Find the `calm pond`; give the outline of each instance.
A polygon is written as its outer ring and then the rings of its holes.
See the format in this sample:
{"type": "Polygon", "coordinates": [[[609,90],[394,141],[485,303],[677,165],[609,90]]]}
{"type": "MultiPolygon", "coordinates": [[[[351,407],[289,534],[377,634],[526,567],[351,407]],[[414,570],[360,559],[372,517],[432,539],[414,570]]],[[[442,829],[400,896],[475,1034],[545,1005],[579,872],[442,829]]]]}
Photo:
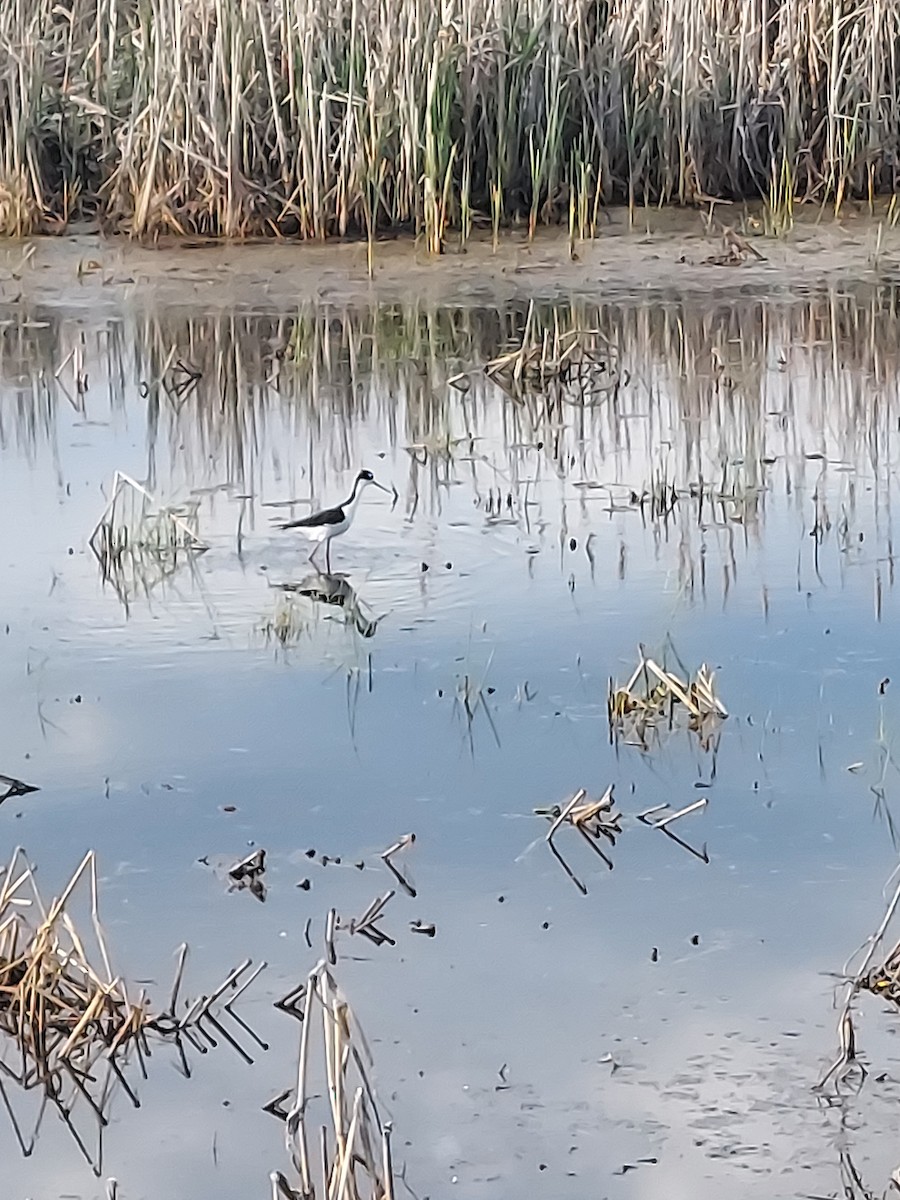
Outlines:
{"type": "MultiPolygon", "coordinates": [[[[89,849],[96,851],[101,915],[114,971],[164,1009],[182,941],[190,945],[182,994],[207,994],[244,959],[268,964],[234,1008],[255,1034],[230,1026],[252,1065],[221,1037],[185,1047],[191,1078],[171,1045],[127,1071],[141,1108],[120,1088],[110,1097],[96,1176],[97,1129],[84,1098],[71,1113],[85,1150],[50,1105],[27,1157],[42,1091],[18,1086],[19,1050],[6,1038],[0,1116],[4,1198],[104,1197],[114,1176],[121,1200],[268,1198],[275,1169],[297,1186],[281,1125],[263,1106],[296,1082],[300,1024],[272,1006],[321,959],[329,909],[348,920],[393,888],[379,925],[396,945],[338,933],[334,974],[368,1037],[381,1112],[392,1120],[396,1195],[474,1200],[851,1196],[883,1192],[899,1162],[895,1118],[900,1082],[896,1013],[868,994],[855,1004],[857,1048],[870,1073],[819,1093],[814,1086],[838,1053],[838,984],[847,959],[880,922],[892,869],[899,770],[893,520],[900,446],[898,293],[886,288],[769,301],[751,296],[443,308],[439,303],[316,305],[214,312],[136,305],[119,315],[15,304],[0,310],[0,771],[41,789],[0,805],[0,861],[22,845],[46,900],[58,895],[89,849]],[[683,677],[708,664],[728,717],[695,732],[684,723],[610,737],[608,680],[628,681],[642,646],[683,677]],[[88,544],[120,471],[178,510],[207,549],[175,556],[131,541],[106,572],[88,544]],[[607,867],[572,827],[554,837],[581,890],[548,849],[543,809],[613,786],[622,824],[607,867]],[[316,579],[305,538],[275,525],[344,498],[363,467],[391,492],[366,491],[350,530],[332,545],[332,579],[316,579]],[[265,900],[229,884],[228,867],[263,848],[265,900]],[[666,834],[637,814],[703,802],[666,834]],[[379,857],[406,833],[417,835],[395,860],[417,895],[411,897],[379,857]]],[[[142,502],[126,482],[117,514],[133,522],[142,502]]]]}

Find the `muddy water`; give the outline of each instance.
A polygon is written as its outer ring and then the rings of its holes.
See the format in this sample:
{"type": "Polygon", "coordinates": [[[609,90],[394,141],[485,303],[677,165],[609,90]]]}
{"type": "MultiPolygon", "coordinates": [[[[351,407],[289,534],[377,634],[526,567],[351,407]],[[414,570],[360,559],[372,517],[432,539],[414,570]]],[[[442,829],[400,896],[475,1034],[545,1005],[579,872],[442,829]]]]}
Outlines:
{"type": "MultiPolygon", "coordinates": [[[[298,1024],[271,1007],[321,956],[325,913],[357,914],[393,884],[377,855],[404,832],[417,834],[407,865],[418,895],[396,894],[382,923],[396,947],[341,936],[337,974],[371,1041],[376,1086],[395,1127],[395,1156],[418,1197],[778,1197],[837,1194],[854,1171],[879,1193],[896,1165],[897,1019],[865,998],[856,1031],[872,1070],[863,1091],[823,1100],[812,1086],[837,1049],[834,974],[881,917],[883,886],[897,862],[890,820],[900,778],[890,753],[896,726],[894,550],[898,422],[896,295],[886,288],[858,296],[837,288],[775,303],[750,296],[595,305],[586,300],[447,307],[434,301],[248,304],[211,312],[137,304],[112,313],[21,300],[0,314],[0,770],[41,788],[0,806],[1,857],[24,845],[48,896],[61,888],[88,848],[98,852],[103,920],[117,972],[165,1001],[179,943],[190,943],[186,992],[206,992],[245,957],[269,963],[239,1007],[268,1050],[242,1035],[252,1066],[225,1044],[190,1053],[190,1080],[166,1048],[155,1049],[136,1110],[121,1092],[113,1098],[98,1180],[63,1122],[48,1112],[31,1157],[21,1155],[11,1120],[0,1124],[5,1197],[99,1197],[113,1175],[124,1198],[268,1196],[268,1172],[288,1168],[282,1128],[262,1107],[294,1080],[298,1024]],[[639,643],[692,669],[710,663],[730,715],[706,742],[678,729],[644,746],[608,736],[607,681],[630,675],[639,643]],[[186,513],[208,549],[169,568],[139,555],[106,579],[88,544],[118,469],[186,513]],[[547,826],[532,810],[612,785],[624,818],[611,872],[574,837],[563,846],[588,895],[581,894],[540,841],[547,826]],[[606,374],[504,391],[483,366],[519,344],[583,330],[606,374]],[[350,531],[334,545],[332,581],[313,580],[303,538],[274,529],[276,520],[343,497],[362,465],[397,495],[368,491],[350,531]],[[229,890],[225,867],[262,846],[267,852],[267,900],[229,890]],[[696,855],[636,819],[646,808],[709,801],[677,826],[696,855]],[[665,515],[652,510],[653,489],[670,495],[665,515]],[[434,939],[410,931],[417,920],[435,924],[434,939]]],[[[6,1094],[27,1143],[38,1103],[7,1081],[6,1094]]],[[[88,1112],[76,1113],[90,1156],[97,1138],[88,1112]]]]}

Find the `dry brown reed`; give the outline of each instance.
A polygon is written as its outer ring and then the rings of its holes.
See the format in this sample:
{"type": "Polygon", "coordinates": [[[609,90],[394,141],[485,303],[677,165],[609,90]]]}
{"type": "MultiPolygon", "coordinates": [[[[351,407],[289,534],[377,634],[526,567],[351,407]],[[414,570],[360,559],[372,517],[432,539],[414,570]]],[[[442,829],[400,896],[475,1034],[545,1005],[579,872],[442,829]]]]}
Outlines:
{"type": "Polygon", "coordinates": [[[710,861],[705,841],[699,849],[678,835],[670,828],[673,823],[690,814],[701,811],[707,807],[708,801],[705,797],[677,809],[672,809],[668,803],[663,803],[637,814],[637,819],[651,828],[659,831],[694,856],[706,864],[710,861]]]}
{"type": "Polygon", "coordinates": [[[609,869],[613,870],[613,861],[600,846],[601,838],[614,847],[617,838],[621,833],[621,814],[614,809],[613,788],[611,784],[598,800],[589,800],[585,789],[578,790],[565,805],[535,810],[535,814],[545,817],[551,824],[545,839],[549,849],[578,890],[584,895],[589,894],[586,885],[574,872],[555,843],[555,837],[562,826],[567,825],[577,832],[585,842],[609,869]]]}
{"type": "Polygon", "coordinates": [[[281,1172],[272,1172],[272,1200],[394,1200],[394,1177],[391,1148],[391,1124],[383,1119],[371,1080],[372,1066],[371,1053],[356,1016],[337,983],[330,964],[322,961],[311,971],[305,983],[289,992],[277,1006],[302,1021],[296,1084],[271,1101],[266,1110],[284,1120],[287,1149],[298,1184],[294,1186],[281,1172]],[[317,1112],[316,1103],[324,1098],[324,1112],[317,1112]]]}
{"type": "Polygon", "coordinates": [[[63,9],[53,0],[9,0],[0,7],[0,230],[16,234],[63,227],[75,217],[97,216],[105,226],[134,232],[237,236],[271,233],[316,239],[357,233],[373,244],[381,230],[414,229],[434,251],[481,223],[497,231],[511,220],[568,222],[571,237],[593,235],[602,203],[705,203],[712,197],[764,196],[773,230],[789,224],[795,200],[833,203],[895,190],[900,119],[900,64],[888,50],[900,38],[900,12],[892,5],[753,0],[446,0],[439,11],[423,0],[341,0],[330,6],[307,0],[73,0],[63,9]]]}
{"type": "Polygon", "coordinates": [[[184,1073],[190,1073],[185,1047],[201,1050],[224,1039],[249,1062],[249,1056],[223,1022],[227,1015],[261,1045],[260,1041],[230,1008],[266,964],[252,970],[249,960],[237,967],[212,993],[178,1004],[188,948],[182,945],[168,1008],[155,1010],[143,989],[134,994],[114,971],[100,917],[96,858],[89,851],[57,898],[45,904],[23,851],[16,848],[7,867],[0,871],[0,1093],[23,1153],[31,1154],[45,1111],[57,1111],[98,1177],[102,1166],[102,1137],[113,1095],[122,1090],[136,1108],[140,1102],[128,1075],[134,1065],[145,1078],[153,1038],[177,1048],[184,1073]],[[23,1092],[37,1092],[41,1103],[33,1131],[26,1137],[6,1088],[10,1083],[23,1092]],[[79,1104],[97,1130],[96,1148],[81,1131],[79,1104]]]}
{"type": "Polygon", "coordinates": [[[675,672],[660,665],[640,647],[638,664],[626,683],[617,685],[610,677],[607,702],[610,738],[620,738],[646,749],[660,730],[674,728],[683,722],[683,713],[687,716],[686,726],[707,744],[719,722],[729,714],[716,693],[715,674],[703,663],[690,678],[680,678],[675,672]]]}
{"type": "Polygon", "coordinates": [[[615,363],[615,350],[606,340],[600,330],[572,328],[566,321],[555,320],[552,325],[540,320],[533,302],[528,308],[520,344],[484,364],[484,374],[515,399],[522,399],[530,393],[552,394],[569,403],[594,404],[603,399],[616,400],[621,385],[628,382],[627,374],[624,380],[615,363]]]}

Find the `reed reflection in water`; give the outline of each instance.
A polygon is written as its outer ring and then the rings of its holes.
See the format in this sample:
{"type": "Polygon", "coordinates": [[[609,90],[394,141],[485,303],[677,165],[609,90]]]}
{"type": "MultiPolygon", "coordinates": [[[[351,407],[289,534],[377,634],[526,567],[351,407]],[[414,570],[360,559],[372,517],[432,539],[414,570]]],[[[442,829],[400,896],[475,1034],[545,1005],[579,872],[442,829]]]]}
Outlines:
{"type": "MultiPolygon", "coordinates": [[[[21,811],[41,867],[79,838],[123,869],[109,906],[125,945],[153,945],[164,879],[166,920],[191,939],[194,923],[228,970],[238,940],[295,979],[306,912],[350,911],[346,878],[359,880],[359,912],[371,901],[368,871],[337,871],[414,828],[423,854],[413,921],[433,922],[438,936],[353,968],[389,1090],[397,1083],[397,1124],[420,1157],[410,1178],[422,1194],[465,1156],[487,1166],[468,1194],[489,1196],[498,1144],[512,1195],[529,1194],[534,1146],[569,1147],[573,1105],[583,1105],[584,1177],[621,1168],[608,1157],[628,1121],[628,1162],[653,1156],[661,1130],[698,1160],[681,1166],[681,1191],[720,1196],[733,1175],[702,1184],[714,1154],[726,1158],[753,1105],[754,1139],[793,1165],[795,1139],[818,1165],[805,1190],[826,1194],[852,1160],[825,1162],[844,1115],[816,1110],[809,1089],[833,1040],[823,970],[838,969],[857,934],[864,936],[891,858],[890,694],[875,693],[885,671],[881,616],[895,613],[892,509],[896,494],[900,320],[894,293],[855,297],[836,291],[793,302],[522,305],[502,310],[400,306],[301,309],[291,314],[134,314],[109,322],[16,308],[0,313],[0,494],[8,512],[4,651],[19,687],[5,696],[2,771],[41,784],[40,803],[21,811]],[[627,679],[640,639],[651,656],[669,634],[691,670],[708,661],[731,714],[712,739],[672,737],[607,744],[607,679],[627,679]],[[576,859],[589,899],[552,863],[526,853],[538,804],[551,810],[579,785],[595,795],[614,782],[625,820],[614,867],[576,859]],[[305,549],[271,526],[340,495],[361,465],[399,490],[398,507],[365,506],[341,545],[340,573],[312,574],[305,549]],[[178,513],[205,548],[201,556],[162,538],[163,562],[148,539],[110,541],[122,570],[105,572],[84,550],[121,470],[152,494],[134,519],[178,513]],[[266,847],[267,905],[228,910],[197,864],[211,851],[236,858],[266,847]],[[754,1024],[777,1013],[785,1028],[827,1026],[788,1054],[754,1024]],[[688,816],[677,841],[636,818],[664,801],[688,816]],[[562,996],[589,997],[591,1019],[547,1021],[562,996]],[[700,1081],[684,1080],[686,1046],[703,1061],[700,1081]],[[308,852],[346,859],[329,875],[308,852]],[[493,1076],[509,1060],[510,1090],[493,1076]],[[477,1121],[468,1080],[479,1079],[477,1121]]],[[[255,1129],[229,1167],[261,1177],[279,1161],[255,1129]]],[[[145,1112],[111,1134],[139,1158],[145,1112]]],[[[186,1177],[208,1148],[183,1147],[186,1177]]],[[[553,1194],[582,1196],[558,1171],[553,1194]]],[[[874,1179],[863,1133],[857,1169],[874,1179]]],[[[163,1088],[151,1120],[167,1119],[163,1088]]],[[[885,1056],[866,1027],[866,1052],[885,1056]]]]}

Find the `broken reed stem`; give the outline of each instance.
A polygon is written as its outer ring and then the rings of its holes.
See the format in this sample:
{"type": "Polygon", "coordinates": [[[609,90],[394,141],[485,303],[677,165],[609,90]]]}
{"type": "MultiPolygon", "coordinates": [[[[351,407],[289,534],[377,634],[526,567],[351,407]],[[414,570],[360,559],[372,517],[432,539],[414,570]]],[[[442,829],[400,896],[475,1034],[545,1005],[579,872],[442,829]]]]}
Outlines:
{"type": "Polygon", "coordinates": [[[300,1175],[305,1196],[310,1194],[311,1183],[304,1117],[306,1104],[309,1045],[310,1040],[312,1007],[324,964],[319,964],[307,978],[305,1003],[302,1028],[295,1101],[286,1118],[286,1130],[289,1152],[300,1175]]]}
{"type": "Polygon", "coordinates": [[[690,813],[706,807],[708,803],[708,799],[704,797],[672,813],[653,823],[653,828],[658,829],[664,829],[673,822],[690,813]]]}
{"type": "Polygon", "coordinates": [[[350,1123],[346,1138],[339,1141],[341,1166],[338,1184],[335,1194],[336,1200],[345,1200],[347,1193],[347,1185],[353,1157],[353,1150],[363,1094],[363,1087],[358,1087],[355,1092],[350,1123]]]}
{"type": "Polygon", "coordinates": [[[556,818],[546,836],[547,841],[551,842],[555,833],[567,818],[575,807],[587,795],[586,790],[583,788],[576,792],[556,818]]]}
{"type": "MultiPolygon", "coordinates": [[[[327,1105],[327,1121],[317,1125],[321,1179],[313,1180],[307,1166],[302,1182],[302,1197],[322,1196],[332,1200],[389,1200],[394,1196],[390,1142],[380,1116],[377,1102],[362,1055],[370,1056],[364,1035],[324,960],[308,977],[297,1085],[293,1104],[285,1114],[281,1106],[289,1092],[273,1099],[265,1110],[286,1119],[288,1152],[299,1174],[306,1141],[305,1124],[312,1116],[307,1110],[308,1099],[322,1099],[327,1105]],[[314,1025],[321,1030],[321,1054],[316,1056],[324,1073],[324,1090],[319,1084],[319,1094],[310,1095],[310,1075],[312,1059],[311,1031],[314,1025]],[[321,1026],[314,1018],[313,1004],[321,1006],[321,1026]],[[364,1191],[359,1181],[371,1186],[371,1192],[364,1191]]],[[[296,987],[276,1005],[288,1011],[298,991],[296,987]]]]}
{"type": "Polygon", "coordinates": [[[391,1139],[392,1135],[392,1124],[387,1121],[382,1132],[382,1149],[383,1179],[385,1188],[384,1200],[394,1200],[394,1191],[393,1182],[394,1178],[391,1139]]]}

